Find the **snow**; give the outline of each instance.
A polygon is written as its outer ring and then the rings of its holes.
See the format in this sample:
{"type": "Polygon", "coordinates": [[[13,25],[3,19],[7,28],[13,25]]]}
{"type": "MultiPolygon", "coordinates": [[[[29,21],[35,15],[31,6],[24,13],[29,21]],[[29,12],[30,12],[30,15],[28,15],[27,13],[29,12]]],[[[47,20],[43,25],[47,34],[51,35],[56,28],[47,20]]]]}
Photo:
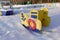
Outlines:
{"type": "Polygon", "coordinates": [[[60,40],[60,30],[59,32],[60,28],[60,7],[58,8],[54,8],[49,10],[49,15],[51,18],[51,23],[49,27],[44,27],[44,30],[42,34],[37,33],[28,31],[28,30],[23,27],[20,22],[20,15],[19,14],[10,16],[0,16],[0,40],[60,40]]]}

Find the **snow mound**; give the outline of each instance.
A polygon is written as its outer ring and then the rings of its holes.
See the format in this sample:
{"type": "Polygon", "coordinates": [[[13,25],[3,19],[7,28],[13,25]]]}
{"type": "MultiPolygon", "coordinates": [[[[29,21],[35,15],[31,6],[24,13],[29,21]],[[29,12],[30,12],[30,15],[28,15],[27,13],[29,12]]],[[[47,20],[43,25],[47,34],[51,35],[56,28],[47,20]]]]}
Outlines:
{"type": "Polygon", "coordinates": [[[0,16],[0,40],[60,40],[60,30],[59,32],[60,28],[60,8],[57,8],[49,10],[49,15],[51,18],[51,23],[49,27],[45,27],[43,33],[41,34],[33,32],[31,32],[26,29],[22,26],[20,22],[20,18],[19,14],[11,16],[0,16]]]}

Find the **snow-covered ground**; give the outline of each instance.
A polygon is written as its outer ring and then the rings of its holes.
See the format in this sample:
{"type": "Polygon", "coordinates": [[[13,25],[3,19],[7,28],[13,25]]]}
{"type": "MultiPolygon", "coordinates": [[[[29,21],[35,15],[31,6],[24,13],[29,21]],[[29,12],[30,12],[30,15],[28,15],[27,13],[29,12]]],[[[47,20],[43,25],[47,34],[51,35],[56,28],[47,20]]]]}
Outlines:
{"type": "Polygon", "coordinates": [[[51,18],[51,23],[49,27],[45,27],[43,33],[41,34],[33,32],[31,32],[24,28],[20,23],[20,18],[19,14],[10,16],[0,16],[0,40],[60,40],[60,8],[54,8],[49,10],[49,15],[51,18]]]}

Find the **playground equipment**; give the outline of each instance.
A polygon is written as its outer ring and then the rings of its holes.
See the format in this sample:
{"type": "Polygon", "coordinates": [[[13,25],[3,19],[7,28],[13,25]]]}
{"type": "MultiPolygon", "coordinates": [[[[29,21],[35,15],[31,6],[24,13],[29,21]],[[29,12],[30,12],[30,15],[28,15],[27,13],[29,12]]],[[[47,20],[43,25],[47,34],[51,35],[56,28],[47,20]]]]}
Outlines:
{"type": "Polygon", "coordinates": [[[10,1],[0,1],[0,16],[12,15],[13,15],[13,10],[11,9],[12,7],[12,3],[11,5],[10,1]]]}
{"type": "Polygon", "coordinates": [[[30,13],[28,17],[28,14],[24,13],[20,13],[20,17],[21,23],[24,27],[28,28],[33,31],[36,30],[42,31],[40,30],[42,30],[42,26],[44,26],[45,27],[50,25],[50,17],[48,15],[48,9],[46,8],[41,8],[41,10],[34,10],[36,9],[30,10],[30,13]]]}

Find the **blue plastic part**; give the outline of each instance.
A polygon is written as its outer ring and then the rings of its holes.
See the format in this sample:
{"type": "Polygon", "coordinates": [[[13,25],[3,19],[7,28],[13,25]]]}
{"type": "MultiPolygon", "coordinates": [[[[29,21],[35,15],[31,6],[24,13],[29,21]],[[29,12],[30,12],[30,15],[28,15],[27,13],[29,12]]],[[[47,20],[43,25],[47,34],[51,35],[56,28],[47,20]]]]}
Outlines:
{"type": "Polygon", "coordinates": [[[2,16],[6,16],[6,11],[2,11],[2,16]]]}
{"type": "Polygon", "coordinates": [[[7,10],[6,15],[13,15],[13,11],[8,11],[7,10]]]}
{"type": "Polygon", "coordinates": [[[37,18],[37,16],[35,15],[31,15],[31,18],[37,18]]]}
{"type": "Polygon", "coordinates": [[[37,33],[41,33],[42,31],[37,29],[33,30],[32,30],[28,27],[24,27],[30,31],[36,32],[37,33]]]}
{"type": "Polygon", "coordinates": [[[40,31],[42,30],[40,30],[36,29],[32,31],[39,33],[42,32],[40,31]]]}
{"type": "Polygon", "coordinates": [[[2,16],[13,15],[14,14],[13,11],[2,11],[2,16]]]}
{"type": "Polygon", "coordinates": [[[28,27],[26,27],[26,26],[22,24],[27,30],[32,31],[38,33],[42,33],[42,30],[37,30],[39,29],[32,30],[28,27]]]}

